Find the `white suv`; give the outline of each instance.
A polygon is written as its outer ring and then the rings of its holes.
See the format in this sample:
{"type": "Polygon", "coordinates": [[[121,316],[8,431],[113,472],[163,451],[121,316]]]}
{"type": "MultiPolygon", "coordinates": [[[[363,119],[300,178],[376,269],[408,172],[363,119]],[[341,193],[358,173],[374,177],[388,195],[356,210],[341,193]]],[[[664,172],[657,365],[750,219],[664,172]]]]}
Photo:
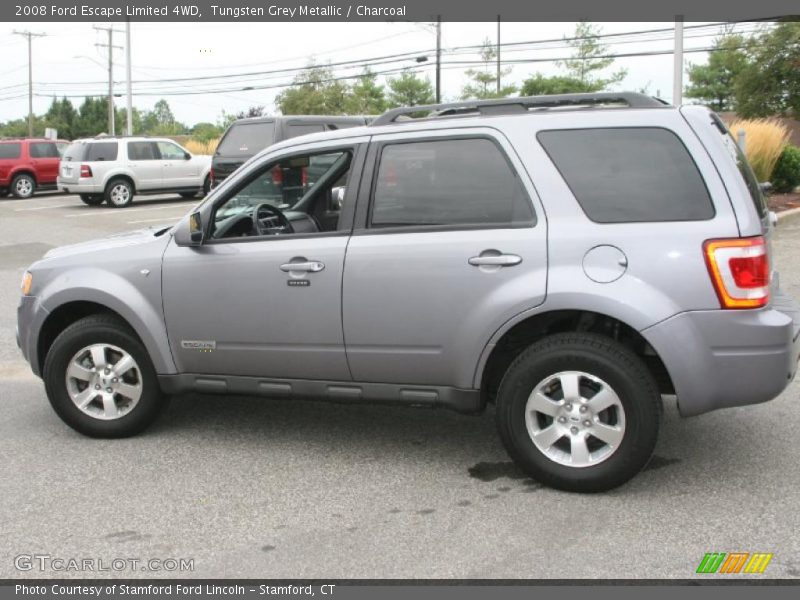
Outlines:
{"type": "Polygon", "coordinates": [[[65,151],[61,160],[57,182],[58,189],[66,193],[79,194],[83,202],[89,205],[98,205],[105,201],[112,207],[118,208],[129,206],[135,194],[177,193],[186,198],[208,191],[210,184],[211,157],[192,154],[169,138],[129,137],[110,138],[101,137],[74,141],[65,151]]]}

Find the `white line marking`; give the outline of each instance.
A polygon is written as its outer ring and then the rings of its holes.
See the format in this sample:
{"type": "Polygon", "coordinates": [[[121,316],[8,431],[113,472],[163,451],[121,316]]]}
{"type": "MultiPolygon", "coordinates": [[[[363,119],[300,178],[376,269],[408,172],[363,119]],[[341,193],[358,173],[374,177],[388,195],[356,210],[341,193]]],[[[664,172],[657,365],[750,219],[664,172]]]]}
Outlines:
{"type": "Polygon", "coordinates": [[[51,208],[57,208],[71,206],[76,206],[76,203],[65,203],[67,204],[49,205],[41,206],[26,208],[22,208],[14,209],[15,212],[32,211],[45,210],[51,208]]]}
{"type": "Polygon", "coordinates": [[[110,209],[101,209],[99,210],[90,208],[85,212],[83,211],[79,214],[64,215],[64,218],[75,218],[95,216],[117,216],[130,214],[140,212],[148,212],[157,210],[174,209],[181,209],[185,211],[186,206],[190,202],[183,202],[169,205],[134,209],[110,209]]]}

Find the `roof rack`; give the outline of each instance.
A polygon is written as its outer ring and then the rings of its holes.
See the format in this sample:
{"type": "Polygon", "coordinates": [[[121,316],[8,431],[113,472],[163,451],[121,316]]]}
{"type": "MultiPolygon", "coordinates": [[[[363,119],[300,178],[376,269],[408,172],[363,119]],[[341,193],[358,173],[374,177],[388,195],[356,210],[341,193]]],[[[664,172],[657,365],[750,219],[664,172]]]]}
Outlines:
{"type": "Polygon", "coordinates": [[[427,112],[431,113],[427,118],[464,115],[495,115],[523,113],[535,109],[613,105],[624,105],[630,108],[663,108],[670,105],[664,101],[644,94],[632,92],[601,92],[597,93],[584,93],[520,97],[490,100],[469,100],[451,103],[424,105],[392,109],[384,113],[371,122],[369,126],[380,126],[400,121],[408,122],[415,113],[427,112]]]}

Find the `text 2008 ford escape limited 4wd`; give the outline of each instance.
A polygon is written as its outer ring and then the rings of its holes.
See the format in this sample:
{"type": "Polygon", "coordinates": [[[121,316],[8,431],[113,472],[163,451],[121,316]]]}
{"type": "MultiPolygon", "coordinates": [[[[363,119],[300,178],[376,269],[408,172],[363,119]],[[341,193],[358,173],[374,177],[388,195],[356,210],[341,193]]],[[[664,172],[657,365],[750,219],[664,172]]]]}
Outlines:
{"type": "Polygon", "coordinates": [[[34,372],[43,377],[50,402],[66,424],[89,436],[118,437],[138,433],[154,420],[168,395],[185,391],[439,405],[474,414],[494,402],[500,435],[510,455],[526,473],[555,488],[596,492],[622,484],[647,464],[656,443],[662,411],[661,394],[675,394],[683,416],[767,401],[781,393],[796,372],[799,322],[795,303],[781,292],[770,262],[770,218],[750,168],[718,117],[703,107],[676,108],[640,94],[611,93],[521,98],[392,110],[364,127],[295,138],[268,148],[223,182],[196,210],[172,229],[145,231],[53,250],[25,273],[18,317],[18,341],[34,372]],[[275,181],[304,181],[302,193],[281,194],[275,181]]]}

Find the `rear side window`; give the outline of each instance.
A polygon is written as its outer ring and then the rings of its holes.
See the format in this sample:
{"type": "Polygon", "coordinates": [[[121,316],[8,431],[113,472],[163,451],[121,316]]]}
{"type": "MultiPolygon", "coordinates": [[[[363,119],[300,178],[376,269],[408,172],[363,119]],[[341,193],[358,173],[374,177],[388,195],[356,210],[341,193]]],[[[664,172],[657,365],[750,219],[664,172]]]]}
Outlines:
{"type": "Polygon", "coordinates": [[[88,144],[87,147],[84,160],[88,162],[93,161],[114,161],[117,159],[118,147],[118,142],[100,142],[88,144]]]}
{"type": "Polygon", "coordinates": [[[498,147],[488,138],[437,140],[386,145],[382,150],[373,197],[371,227],[468,226],[521,227],[532,226],[535,222],[531,204],[517,175],[498,147]]]}
{"type": "Polygon", "coordinates": [[[137,142],[127,142],[128,160],[157,160],[160,158],[155,142],[143,141],[137,142]]]}
{"type": "Polygon", "coordinates": [[[236,123],[231,126],[221,141],[217,150],[217,155],[236,156],[252,156],[273,143],[275,130],[275,122],[257,122],[255,123],[236,123]]]}
{"type": "Polygon", "coordinates": [[[679,138],[664,128],[608,128],[542,131],[537,137],[590,220],[601,223],[687,221],[711,219],[715,213],[708,191],[695,163],[679,138]]]}
{"type": "Polygon", "coordinates": [[[0,159],[11,159],[20,158],[21,152],[21,143],[0,143],[0,159]]]}
{"type": "Polygon", "coordinates": [[[60,156],[56,144],[52,142],[32,142],[30,145],[29,150],[31,158],[59,158],[60,156]]]}
{"type": "Polygon", "coordinates": [[[287,139],[309,134],[321,132],[325,130],[325,126],[321,124],[289,124],[287,128],[287,139]]]}

